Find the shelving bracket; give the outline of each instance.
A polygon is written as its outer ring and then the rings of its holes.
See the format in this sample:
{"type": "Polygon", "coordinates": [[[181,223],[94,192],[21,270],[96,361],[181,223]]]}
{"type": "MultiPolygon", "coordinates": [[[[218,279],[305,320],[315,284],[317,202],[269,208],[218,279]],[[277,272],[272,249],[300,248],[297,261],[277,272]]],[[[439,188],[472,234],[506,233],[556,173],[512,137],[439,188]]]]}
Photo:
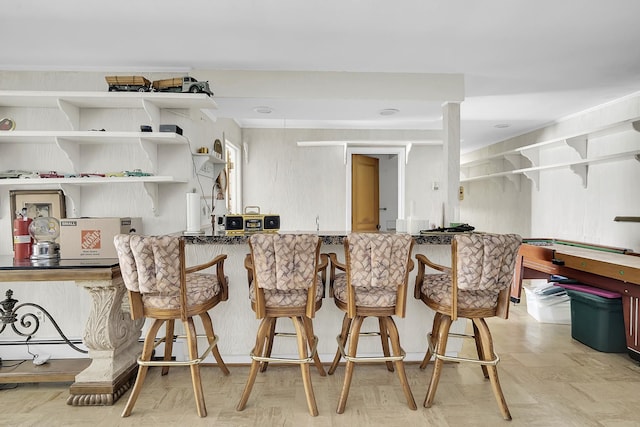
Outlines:
{"type": "Polygon", "coordinates": [[[158,184],[147,182],[143,182],[144,188],[147,195],[151,199],[152,212],[155,217],[159,216],[158,201],[158,184]]]}

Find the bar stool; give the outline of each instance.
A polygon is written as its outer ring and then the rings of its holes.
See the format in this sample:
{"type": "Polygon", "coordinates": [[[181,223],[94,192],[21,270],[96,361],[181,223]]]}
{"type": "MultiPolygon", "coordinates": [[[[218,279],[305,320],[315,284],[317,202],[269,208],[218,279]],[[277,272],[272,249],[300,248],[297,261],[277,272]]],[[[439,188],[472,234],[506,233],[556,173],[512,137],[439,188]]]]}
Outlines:
{"type": "Polygon", "coordinates": [[[424,370],[433,355],[435,359],[433,371],[424,404],[425,408],[432,405],[442,370],[444,361],[468,362],[480,364],[485,378],[490,379],[494,394],[504,419],[510,420],[511,416],[498,380],[497,365],[499,358],[494,352],[492,336],[484,318],[497,316],[504,318],[508,317],[510,289],[514,274],[516,258],[522,240],[520,236],[513,234],[472,233],[455,235],[452,242],[452,268],[441,266],[432,262],[422,254],[417,255],[418,269],[415,286],[414,296],[436,312],[431,332],[428,336],[428,349],[420,368],[424,370]],[[478,355],[477,359],[445,356],[448,336],[474,339],[478,355]],[[460,317],[472,320],[474,335],[449,333],[451,322],[460,317]],[[441,272],[436,274],[425,274],[425,265],[441,272]]]}
{"type": "Polygon", "coordinates": [[[258,329],[255,347],[250,354],[252,360],[248,380],[236,410],[241,411],[245,408],[259,370],[265,371],[269,362],[291,363],[300,365],[309,412],[314,416],[319,415],[311,381],[309,365],[313,363],[322,377],[326,375],[317,353],[317,338],[313,331],[312,319],[322,304],[324,285],[319,272],[326,269],[328,263],[325,256],[324,262],[320,263],[320,252],[321,240],[317,235],[303,234],[255,234],[249,237],[250,257],[245,260],[248,276],[251,305],[258,319],[262,319],[258,329]],[[274,337],[293,337],[297,338],[298,358],[276,357],[271,356],[274,337]],[[295,329],[295,333],[276,332],[276,320],[283,317],[291,318],[295,329]]]}
{"type": "Polygon", "coordinates": [[[333,375],[342,357],[347,361],[344,382],[336,413],[344,413],[355,365],[357,363],[385,362],[389,371],[393,371],[395,365],[409,408],[416,411],[417,407],[408,383],[403,362],[405,353],[400,344],[398,331],[392,316],[405,317],[408,275],[413,266],[411,259],[411,252],[414,242],[411,236],[407,234],[351,233],[344,241],[346,264],[339,263],[335,254],[329,254],[331,261],[331,272],[330,276],[334,301],[337,307],[345,312],[341,331],[337,338],[338,349],[328,373],[333,375]],[[357,356],[358,341],[361,335],[380,336],[382,344],[382,356],[357,356]],[[379,332],[360,332],[365,318],[369,316],[378,318],[379,332]],[[346,273],[336,273],[337,269],[346,273]],[[391,344],[392,354],[390,352],[389,343],[391,344]]]}
{"type": "Polygon", "coordinates": [[[218,337],[214,333],[212,322],[208,312],[219,303],[228,299],[228,290],[227,279],[224,274],[224,262],[227,255],[220,255],[204,264],[186,268],[184,239],[173,236],[145,236],[130,234],[121,234],[114,237],[123,281],[128,290],[132,319],[138,319],[144,317],[154,319],[145,338],[142,353],[138,360],[138,374],[129,398],[121,417],[126,417],[130,415],[142,388],[149,366],[163,366],[161,375],[167,375],[170,366],[189,366],[190,368],[198,415],[204,418],[207,414],[200,374],[200,364],[211,351],[224,375],[230,374],[217,348],[218,337]],[[171,361],[174,338],[174,323],[177,318],[184,323],[190,360],[184,361],[171,361]],[[197,336],[193,316],[199,316],[202,322],[209,347],[198,357],[197,336]],[[155,347],[164,342],[164,359],[157,361],[151,360],[155,347]],[[217,274],[196,273],[215,265],[217,274]],[[165,336],[156,340],[159,329],[165,324],[165,336]]]}

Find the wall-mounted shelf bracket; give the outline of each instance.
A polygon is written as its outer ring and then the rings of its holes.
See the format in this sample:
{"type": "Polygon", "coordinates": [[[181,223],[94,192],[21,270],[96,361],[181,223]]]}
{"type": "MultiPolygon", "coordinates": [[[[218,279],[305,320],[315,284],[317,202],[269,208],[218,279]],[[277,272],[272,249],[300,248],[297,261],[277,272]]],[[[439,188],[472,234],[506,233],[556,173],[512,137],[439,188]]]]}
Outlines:
{"type": "Polygon", "coordinates": [[[587,164],[576,164],[574,165],[570,165],[570,169],[581,178],[583,188],[587,188],[588,172],[589,165],[587,164]]]}

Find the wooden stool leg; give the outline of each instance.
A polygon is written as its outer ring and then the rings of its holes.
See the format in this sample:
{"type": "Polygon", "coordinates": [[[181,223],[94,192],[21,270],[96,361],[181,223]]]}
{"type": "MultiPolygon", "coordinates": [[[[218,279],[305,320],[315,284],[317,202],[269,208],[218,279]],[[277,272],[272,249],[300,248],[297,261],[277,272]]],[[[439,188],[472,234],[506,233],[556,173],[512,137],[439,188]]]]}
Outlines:
{"type": "MultiPolygon", "coordinates": [[[[386,323],[381,316],[378,319],[380,335],[383,353],[385,357],[390,357],[389,340],[389,335],[387,330],[386,323]]],[[[387,370],[390,372],[394,372],[393,362],[389,361],[386,361],[387,370]]]]}
{"type": "MultiPolygon", "coordinates": [[[[344,411],[349,392],[351,382],[355,363],[352,361],[347,360],[346,365],[344,381],[337,409],[337,414],[342,414],[344,411]]],[[[359,336],[364,317],[362,316],[356,316],[351,323],[351,327],[348,335],[350,336],[349,343],[349,347],[347,353],[348,356],[352,357],[356,357],[359,336]]]]}
{"type": "MultiPolygon", "coordinates": [[[[265,357],[270,357],[272,353],[273,342],[276,331],[276,326],[277,320],[276,316],[269,319],[270,328],[269,326],[269,332],[267,335],[267,339],[264,346],[263,350],[261,354],[265,357]]],[[[260,362],[260,372],[265,372],[268,366],[268,362],[260,362]]]]}
{"type": "MultiPolygon", "coordinates": [[[[340,341],[342,348],[346,348],[346,344],[348,337],[352,319],[345,314],[343,319],[341,332],[340,333],[340,341]]],[[[336,354],[332,363],[328,371],[328,375],[332,375],[335,371],[341,358],[340,348],[337,348],[336,354]]]]}
{"type": "Polygon", "coordinates": [[[430,342],[428,343],[428,347],[424,359],[420,365],[420,369],[425,369],[428,364],[430,360],[432,355],[431,348],[434,348],[437,341],[437,336],[440,323],[442,317],[442,313],[436,312],[434,318],[432,326],[432,330],[430,336],[430,342]]]}
{"type": "MultiPolygon", "coordinates": [[[[510,420],[512,419],[500,385],[496,365],[488,365],[487,368],[495,397],[501,412],[505,420],[510,420]]],[[[483,354],[487,359],[484,360],[490,360],[495,358],[495,354],[493,350],[493,344],[490,331],[484,319],[480,318],[481,319],[473,319],[474,325],[476,325],[480,335],[483,352],[483,354]]]]}
{"type": "MultiPolygon", "coordinates": [[[[165,330],[164,353],[164,361],[171,361],[174,339],[174,327],[175,321],[172,319],[165,321],[165,330]]],[[[167,375],[169,371],[170,366],[167,365],[162,367],[161,375],[167,375]]]]}
{"type": "Polygon", "coordinates": [[[438,357],[438,355],[445,355],[449,330],[452,322],[451,317],[447,315],[443,315],[439,323],[439,329],[437,333],[437,342],[435,350],[436,357],[432,374],[426,397],[424,403],[424,407],[431,407],[437,388],[442,369],[443,360],[438,357]]]}
{"type": "MultiPolygon", "coordinates": [[[[409,408],[413,410],[417,410],[417,406],[409,385],[404,366],[404,360],[397,360],[395,363],[398,374],[409,408]]],[[[383,317],[385,318],[380,318],[381,322],[385,324],[385,329],[389,330],[389,335],[391,339],[391,343],[393,350],[394,356],[399,356],[402,352],[399,340],[398,330],[392,317],[383,317]]]]}
{"type": "MultiPolygon", "coordinates": [[[[131,413],[137,399],[139,395],[147,373],[148,366],[139,365],[135,383],[121,417],[128,417],[131,413]]],[[[161,326],[165,322],[162,320],[156,319],[149,329],[146,335],[140,360],[145,361],[150,361],[152,355],[157,334],[161,326]]]]}
{"type": "MultiPolygon", "coordinates": [[[[311,380],[309,363],[302,363],[300,365],[303,381],[306,397],[310,414],[313,416],[318,416],[318,411],[311,380]]],[[[304,323],[301,316],[291,318],[294,324],[296,332],[299,356],[300,359],[305,359],[308,355],[308,350],[306,333],[304,323]]]]}
{"type": "MultiPolygon", "coordinates": [[[[485,353],[482,345],[481,338],[478,328],[474,319],[472,319],[473,328],[474,334],[474,338],[476,346],[479,361],[480,360],[491,360],[493,357],[487,357],[485,353]]],[[[482,373],[483,371],[484,378],[489,379],[489,374],[486,365],[481,365],[482,373]]]]}
{"type": "MultiPolygon", "coordinates": [[[[207,312],[203,312],[200,316],[209,344],[209,345],[213,342],[215,335],[211,318],[207,312]]],[[[217,345],[215,345],[212,350],[212,353],[219,367],[222,371],[224,375],[229,375],[230,372],[222,358],[217,345]]]]}
{"type": "MultiPolygon", "coordinates": [[[[304,323],[309,349],[313,349],[314,345],[314,336],[315,336],[313,328],[313,324],[311,319],[303,315],[302,319],[304,323]]],[[[325,370],[319,357],[317,351],[313,355],[314,363],[318,371],[321,376],[326,376],[325,370]]]]}
{"type": "MultiPolygon", "coordinates": [[[[190,368],[194,395],[196,400],[197,412],[200,417],[207,417],[207,412],[201,380],[200,367],[200,363],[190,365],[190,368]]],[[[197,337],[194,322],[192,317],[190,317],[184,322],[187,338],[187,342],[190,360],[194,360],[198,358],[197,337]]]]}
{"type": "MultiPolygon", "coordinates": [[[[242,411],[245,407],[252,390],[259,368],[260,363],[256,360],[252,360],[249,376],[240,400],[235,410],[242,411]]],[[[260,324],[257,332],[256,343],[253,352],[256,355],[263,355],[264,350],[270,329],[270,323],[269,318],[264,318],[260,324]]]]}

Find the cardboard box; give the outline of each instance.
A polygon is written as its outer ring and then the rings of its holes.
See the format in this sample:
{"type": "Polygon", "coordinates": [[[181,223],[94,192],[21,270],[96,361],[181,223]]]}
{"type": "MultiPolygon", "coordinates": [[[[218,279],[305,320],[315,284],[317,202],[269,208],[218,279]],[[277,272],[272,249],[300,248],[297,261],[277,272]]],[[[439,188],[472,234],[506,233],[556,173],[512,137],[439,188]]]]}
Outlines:
{"type": "Polygon", "coordinates": [[[142,223],[141,218],[65,218],[60,220],[60,258],[65,259],[104,258],[118,258],[113,241],[114,235],[134,232],[141,235],[142,229],[142,223]]]}

